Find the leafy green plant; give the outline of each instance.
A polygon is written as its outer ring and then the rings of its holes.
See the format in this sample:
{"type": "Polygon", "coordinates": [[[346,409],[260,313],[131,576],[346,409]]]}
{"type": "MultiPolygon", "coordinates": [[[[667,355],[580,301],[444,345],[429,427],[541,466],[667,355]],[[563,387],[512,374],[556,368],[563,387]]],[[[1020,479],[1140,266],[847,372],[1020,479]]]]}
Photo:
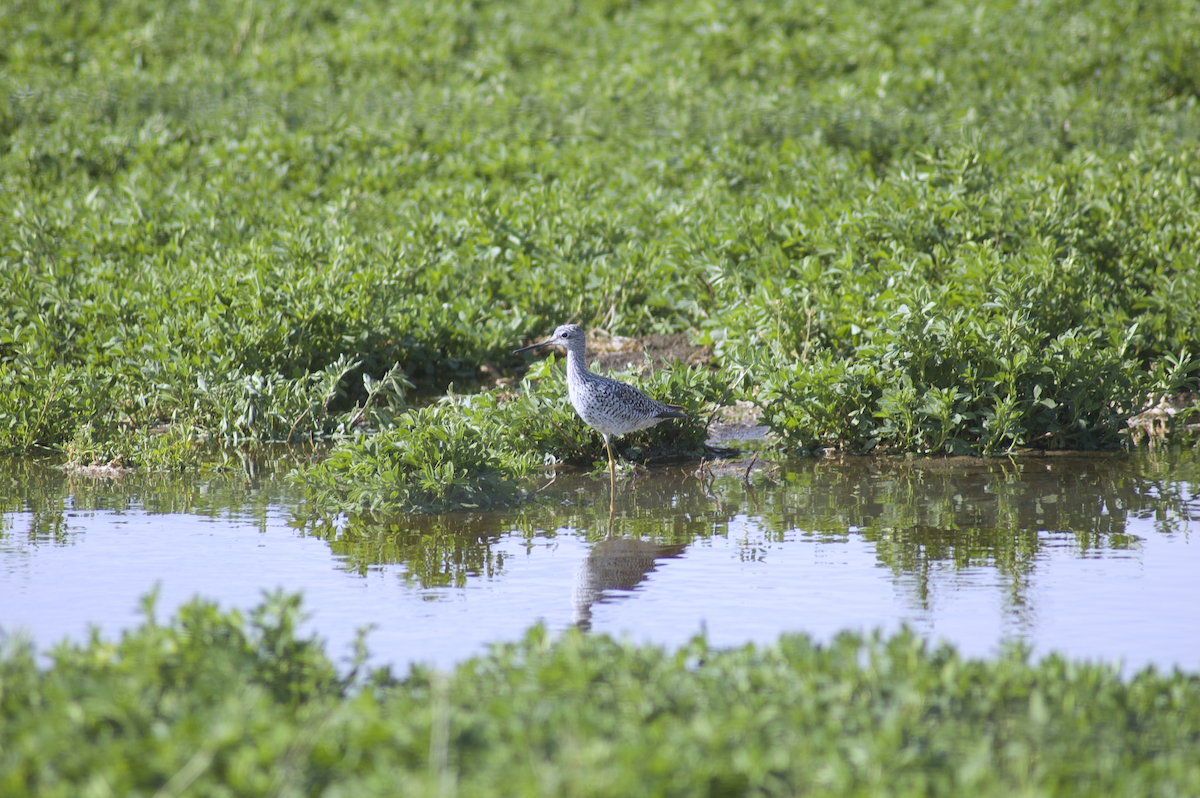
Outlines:
{"type": "Polygon", "coordinates": [[[0,786],[7,795],[70,795],[93,789],[119,793],[263,793],[387,795],[452,791],[473,795],[538,795],[548,791],[600,795],[792,792],[856,795],[883,790],[902,796],[1000,795],[1051,791],[1065,795],[1191,793],[1200,781],[1200,691],[1194,674],[1145,670],[1126,680],[1106,664],[1069,661],[1054,654],[1033,662],[1027,650],[1011,649],[990,660],[965,659],[949,646],[930,647],[909,630],[891,636],[842,633],[826,643],[791,634],[770,645],[715,650],[700,636],[675,651],[571,631],[554,636],[541,627],[444,672],[416,666],[401,680],[387,670],[363,673],[367,651],[361,641],[345,674],[340,675],[317,640],[298,636],[299,599],[276,593],[246,617],[196,599],[165,624],[155,622],[151,597],[143,624],[113,642],[100,636],[55,647],[45,668],[29,647],[9,641],[0,654],[0,786]]]}
{"type": "MultiPolygon", "coordinates": [[[[980,5],[845,0],[808,10],[785,2],[652,4],[523,2],[394,6],[302,0],[280,10],[227,0],[166,8],[122,0],[99,7],[15,2],[0,21],[0,449],[63,449],[81,427],[135,430],[177,422],[223,442],[341,435],[361,422],[371,386],[402,369],[405,379],[471,379],[500,365],[526,332],[569,320],[623,334],[696,331],[750,387],[775,383],[800,364],[844,364],[851,383],[829,389],[847,401],[844,438],[809,428],[790,444],[1000,451],[1025,443],[1081,447],[1111,443],[1107,432],[1079,434],[1102,415],[1069,387],[1039,396],[1059,408],[1053,418],[1031,420],[1021,397],[989,397],[938,372],[908,384],[868,373],[892,313],[926,289],[971,355],[966,326],[993,323],[987,304],[1012,291],[1045,341],[1084,335],[1114,363],[1129,359],[1140,391],[1167,355],[1193,361],[1200,351],[1195,233],[1197,225],[1196,5],[1169,0],[1129,8],[1115,0],[980,5]]],[[[779,418],[815,413],[805,392],[762,399],[779,418]]],[[[1200,387],[1194,370],[1177,382],[1182,391],[1200,387]]]]}
{"type": "Polygon", "coordinates": [[[199,466],[203,460],[201,448],[190,430],[180,424],[157,430],[142,429],[131,433],[121,430],[100,430],[90,423],[77,428],[66,449],[68,467],[93,466],[108,466],[120,468],[146,468],[152,470],[174,470],[199,466]]]}
{"type": "Polygon", "coordinates": [[[822,372],[802,366],[765,382],[756,399],[765,409],[767,422],[789,443],[806,447],[847,444],[869,450],[880,445],[904,451],[989,454],[1038,443],[1047,448],[1089,449],[1117,444],[1126,419],[1143,403],[1151,382],[1121,348],[1102,346],[1099,334],[1072,330],[1053,336],[1042,331],[1031,306],[1011,310],[1004,301],[986,303],[984,312],[948,311],[920,290],[911,303],[898,303],[843,366],[830,354],[822,372]],[[856,385],[855,402],[848,406],[837,400],[856,385]]]}

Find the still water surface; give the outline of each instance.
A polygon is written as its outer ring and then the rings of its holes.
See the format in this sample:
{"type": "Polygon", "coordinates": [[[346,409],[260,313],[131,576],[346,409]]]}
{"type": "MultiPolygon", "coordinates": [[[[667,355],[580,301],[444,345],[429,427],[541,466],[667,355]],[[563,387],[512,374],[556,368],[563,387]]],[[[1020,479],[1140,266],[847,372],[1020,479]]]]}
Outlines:
{"type": "Polygon", "coordinates": [[[138,622],[139,598],[159,585],[159,619],[195,594],[244,609],[256,605],[265,590],[303,591],[310,622],[335,658],[347,657],[357,628],[372,625],[368,643],[374,664],[426,661],[445,667],[484,651],[488,642],[514,639],[539,620],[554,630],[577,625],[643,642],[677,645],[703,629],[716,646],[771,641],[783,632],[803,631],[825,640],[844,629],[893,631],[906,623],[934,641],[947,639],[968,655],[994,655],[1006,642],[1027,641],[1038,656],[1055,650],[1071,657],[1119,661],[1127,674],[1144,667],[1200,669],[1200,463],[1192,450],[1113,456],[1089,455],[1006,460],[810,459],[783,464],[773,473],[700,479],[674,467],[621,483],[611,501],[606,478],[560,476],[532,502],[504,512],[387,519],[309,520],[283,478],[286,463],[203,477],[128,475],[118,480],[70,476],[49,464],[0,460],[0,631],[29,634],[42,650],[65,637],[83,640],[91,624],[111,636],[138,622]]]}

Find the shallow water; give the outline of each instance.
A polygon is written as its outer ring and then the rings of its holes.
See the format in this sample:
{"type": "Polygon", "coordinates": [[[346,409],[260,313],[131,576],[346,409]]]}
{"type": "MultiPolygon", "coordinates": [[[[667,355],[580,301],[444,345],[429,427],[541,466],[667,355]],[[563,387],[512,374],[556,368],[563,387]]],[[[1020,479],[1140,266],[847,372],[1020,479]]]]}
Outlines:
{"type": "Polygon", "coordinates": [[[530,504],[496,513],[317,522],[307,519],[281,476],[289,466],[272,458],[206,477],[128,475],[118,480],[67,475],[49,463],[0,460],[0,630],[31,635],[43,651],[63,636],[81,640],[93,623],[110,636],[138,622],[139,598],[158,585],[161,619],[194,594],[244,609],[258,603],[264,590],[304,591],[311,628],[327,640],[333,657],[348,656],[356,628],[373,625],[368,641],[374,664],[427,661],[444,667],[485,650],[487,642],[512,640],[538,620],[557,630],[576,624],[636,640],[675,645],[704,629],[714,645],[772,641],[782,632],[804,631],[826,640],[843,629],[893,630],[905,624],[974,656],[994,654],[1007,642],[1026,641],[1038,656],[1055,650],[1074,658],[1120,661],[1126,674],[1147,665],[1198,670],[1200,661],[1200,464],[1193,450],[1180,449],[1124,456],[1081,455],[1009,460],[809,459],[782,464],[774,472],[701,479],[676,466],[622,481],[613,497],[606,478],[561,475],[530,504]]]}

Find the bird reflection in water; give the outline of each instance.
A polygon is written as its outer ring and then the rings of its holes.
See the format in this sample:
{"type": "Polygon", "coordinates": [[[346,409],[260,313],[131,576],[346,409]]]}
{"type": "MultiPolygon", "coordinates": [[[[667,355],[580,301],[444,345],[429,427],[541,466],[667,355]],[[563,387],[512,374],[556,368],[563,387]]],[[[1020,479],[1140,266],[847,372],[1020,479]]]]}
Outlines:
{"type": "Polygon", "coordinates": [[[679,557],[686,548],[686,544],[666,545],[644,540],[614,536],[612,532],[612,510],[610,505],[608,532],[605,538],[594,545],[589,554],[580,565],[576,575],[572,598],[575,625],[584,631],[591,630],[593,605],[612,598],[613,591],[632,592],[654,570],[659,559],[679,557]]]}

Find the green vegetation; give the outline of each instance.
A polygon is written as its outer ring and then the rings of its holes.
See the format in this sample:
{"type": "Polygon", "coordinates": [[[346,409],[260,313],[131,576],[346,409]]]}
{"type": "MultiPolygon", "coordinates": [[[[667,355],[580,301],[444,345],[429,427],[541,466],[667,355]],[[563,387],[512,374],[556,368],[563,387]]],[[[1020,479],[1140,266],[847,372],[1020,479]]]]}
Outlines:
{"type": "Polygon", "coordinates": [[[864,638],[844,633],[825,645],[791,634],[772,646],[711,650],[700,637],[675,652],[570,631],[553,639],[541,628],[444,673],[417,667],[401,680],[385,670],[364,673],[365,647],[358,646],[350,668],[339,673],[316,640],[297,636],[298,599],[274,594],[246,619],[196,600],[165,625],[155,622],[150,598],[144,623],[113,642],[94,635],[86,644],[60,644],[42,669],[30,648],[9,640],[0,656],[0,788],[6,796],[143,795],[612,795],[894,794],[899,796],[1118,795],[1189,795],[1200,790],[1200,681],[1193,675],[1145,670],[1125,682],[1109,666],[1068,662],[1053,655],[1035,663],[1018,649],[989,662],[961,658],[951,647],[930,648],[910,633],[864,638]]]}
{"type": "Polygon", "coordinates": [[[100,465],[115,468],[137,467],[158,470],[179,469],[198,466],[202,460],[202,450],[188,428],[180,423],[159,430],[135,429],[123,434],[102,433],[90,422],[76,428],[74,436],[66,448],[68,462],[76,466],[100,465]]]}
{"type": "MultiPolygon", "coordinates": [[[[296,475],[304,486],[310,508],[319,513],[470,509],[513,500],[521,494],[517,480],[534,472],[535,468],[563,461],[580,463],[607,462],[601,438],[580,420],[566,398],[565,377],[554,368],[553,357],[533,367],[516,395],[497,390],[466,396],[449,395],[436,404],[390,418],[383,431],[339,441],[324,461],[296,475]]],[[[692,420],[662,424],[615,440],[614,449],[645,458],[664,452],[700,456],[705,438],[703,414],[728,391],[714,374],[680,367],[657,371],[645,382],[630,374],[620,375],[661,400],[686,407],[692,420]]]]}
{"type": "Polygon", "coordinates": [[[1111,448],[1150,394],[1200,386],[1200,209],[1200,10],[1185,0],[957,4],[946,2],[733,3],[475,2],[433,4],[299,0],[282,4],[105,2],[61,3],[19,0],[0,9],[0,449],[71,449],[85,460],[178,468],[199,455],[145,441],[146,431],[174,424],[184,437],[229,442],[347,436],[367,426],[389,437],[354,443],[312,479],[318,487],[347,469],[350,506],[406,508],[501,500],[547,449],[489,433],[475,415],[503,396],[410,409],[411,380],[466,378],[517,367],[511,348],[568,320],[625,334],[682,331],[713,345],[733,396],[754,400],[784,447],[987,454],[1026,448],[1111,448]],[[422,458],[428,425],[442,425],[453,443],[437,461],[422,458]]]}
{"type": "Polygon", "coordinates": [[[1196,203],[1200,182],[1190,155],[1136,152],[1106,161],[1090,153],[1057,165],[1049,155],[1026,154],[1027,165],[1008,153],[987,152],[975,137],[915,159],[842,205],[838,227],[832,218],[792,243],[807,252],[787,271],[761,274],[759,288],[744,306],[747,315],[728,327],[727,355],[751,374],[767,375],[755,399],[782,438],[795,446],[985,454],[1022,448],[1089,449],[1113,446],[1149,394],[1196,385],[1200,292],[1195,249],[1175,231],[1197,228],[1196,203]]]}

